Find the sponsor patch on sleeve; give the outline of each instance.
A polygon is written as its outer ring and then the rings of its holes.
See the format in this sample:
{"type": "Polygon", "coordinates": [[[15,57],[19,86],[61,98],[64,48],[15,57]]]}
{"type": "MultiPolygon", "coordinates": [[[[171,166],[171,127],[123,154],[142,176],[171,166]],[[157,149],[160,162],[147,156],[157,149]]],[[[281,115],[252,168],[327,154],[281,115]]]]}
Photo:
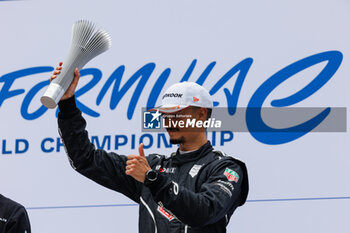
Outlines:
{"type": "Polygon", "coordinates": [[[222,190],[228,194],[230,198],[232,196],[232,192],[224,185],[222,183],[216,182],[216,186],[217,184],[220,188],[222,190]]]}
{"type": "Polygon", "coordinates": [[[227,178],[228,180],[232,182],[233,181],[237,183],[239,179],[239,177],[238,173],[233,170],[229,168],[226,168],[224,172],[224,174],[227,178]]]}

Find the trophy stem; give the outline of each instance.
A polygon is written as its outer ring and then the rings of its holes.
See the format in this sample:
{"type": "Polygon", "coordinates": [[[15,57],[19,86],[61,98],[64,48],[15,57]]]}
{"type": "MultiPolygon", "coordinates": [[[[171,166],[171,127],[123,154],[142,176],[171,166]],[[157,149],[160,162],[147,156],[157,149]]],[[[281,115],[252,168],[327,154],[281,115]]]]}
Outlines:
{"type": "Polygon", "coordinates": [[[40,99],[42,104],[46,107],[51,109],[55,108],[62,97],[64,95],[65,91],[59,84],[55,83],[51,83],[48,88],[44,94],[40,99]]]}

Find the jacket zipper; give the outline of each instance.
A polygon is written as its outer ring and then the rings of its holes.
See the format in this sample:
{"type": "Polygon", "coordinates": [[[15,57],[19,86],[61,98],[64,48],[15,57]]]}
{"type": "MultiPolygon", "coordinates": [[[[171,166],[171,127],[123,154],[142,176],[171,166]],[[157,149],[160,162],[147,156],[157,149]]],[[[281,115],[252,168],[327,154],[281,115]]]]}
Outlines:
{"type": "Polygon", "coordinates": [[[150,208],[147,204],[143,199],[144,198],[140,197],[140,200],[144,206],[145,206],[152,218],[154,222],[155,229],[155,233],[157,233],[157,227],[154,215],[150,208]]]}

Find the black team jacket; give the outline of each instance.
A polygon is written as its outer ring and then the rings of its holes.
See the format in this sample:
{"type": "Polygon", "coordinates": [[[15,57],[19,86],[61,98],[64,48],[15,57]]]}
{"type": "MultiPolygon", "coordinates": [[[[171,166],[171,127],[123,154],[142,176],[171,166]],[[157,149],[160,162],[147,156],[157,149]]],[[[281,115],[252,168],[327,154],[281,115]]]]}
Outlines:
{"type": "Polygon", "coordinates": [[[72,167],[81,174],[103,186],[123,194],[139,204],[139,232],[144,233],[221,233],[226,232],[226,227],[235,209],[245,203],[248,192],[248,179],[246,167],[244,163],[220,152],[214,151],[209,141],[196,151],[183,154],[175,152],[169,157],[157,154],[148,154],[147,159],[152,169],[158,171],[157,181],[141,183],[132,177],[125,174],[125,170],[127,158],[126,156],[98,149],[90,142],[86,128],[86,122],[82,116],[81,112],[76,106],[74,97],[59,102],[60,111],[58,117],[59,132],[62,139],[72,167]]]}
{"type": "Polygon", "coordinates": [[[20,204],[8,198],[7,198],[0,194],[0,233],[29,233],[31,232],[29,219],[26,211],[24,207],[20,204]]]}

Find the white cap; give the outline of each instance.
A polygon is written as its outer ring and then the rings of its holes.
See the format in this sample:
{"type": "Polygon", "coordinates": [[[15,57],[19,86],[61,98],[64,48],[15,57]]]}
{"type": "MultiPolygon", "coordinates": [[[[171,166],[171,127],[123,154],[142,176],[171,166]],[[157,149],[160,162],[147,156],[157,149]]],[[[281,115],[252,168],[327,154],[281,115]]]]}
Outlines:
{"type": "Polygon", "coordinates": [[[180,82],[182,83],[177,83],[169,87],[164,94],[161,101],[161,106],[157,107],[156,109],[164,113],[171,113],[179,111],[190,106],[193,106],[207,108],[213,108],[213,101],[211,96],[205,88],[198,84],[193,82],[180,82]]]}

